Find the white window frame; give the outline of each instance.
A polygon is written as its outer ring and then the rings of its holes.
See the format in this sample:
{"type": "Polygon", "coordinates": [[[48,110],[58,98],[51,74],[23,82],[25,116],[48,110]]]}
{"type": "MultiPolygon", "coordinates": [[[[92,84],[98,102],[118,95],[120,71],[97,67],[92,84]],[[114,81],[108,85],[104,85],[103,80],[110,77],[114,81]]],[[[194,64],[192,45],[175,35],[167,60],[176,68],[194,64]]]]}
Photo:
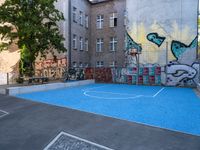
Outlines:
{"type": "Polygon", "coordinates": [[[115,19],[119,19],[117,17],[117,13],[111,13],[110,16],[110,20],[109,24],[111,28],[114,27],[118,26],[117,25],[117,23],[115,26],[115,19]]]}
{"type": "Polygon", "coordinates": [[[96,23],[96,28],[98,29],[102,29],[103,28],[104,20],[104,15],[97,15],[97,16],[96,20],[97,18],[96,23]]]}
{"type": "Polygon", "coordinates": [[[112,67],[116,67],[117,63],[116,61],[111,61],[109,66],[112,67]]]}
{"type": "Polygon", "coordinates": [[[75,22],[76,24],[77,20],[77,8],[75,7],[73,7],[72,18],[73,18],[73,22],[75,22]]]}
{"type": "Polygon", "coordinates": [[[124,26],[127,26],[128,19],[127,18],[127,12],[128,11],[124,10],[124,26]]]}
{"type": "Polygon", "coordinates": [[[80,37],[79,40],[79,47],[80,51],[81,51],[85,50],[83,48],[83,37],[80,37]]]}
{"type": "Polygon", "coordinates": [[[83,12],[81,10],[79,13],[79,23],[82,27],[83,25],[83,12]]]}
{"type": "Polygon", "coordinates": [[[85,15],[85,27],[88,28],[89,26],[89,16],[87,15],[85,15]]]}
{"type": "Polygon", "coordinates": [[[74,60],[73,64],[73,68],[76,68],[77,66],[77,64],[74,60]]]}
{"type": "Polygon", "coordinates": [[[114,52],[115,51],[117,50],[117,42],[118,44],[117,39],[116,37],[110,37],[110,41],[109,45],[110,43],[109,47],[110,51],[114,52]]]}
{"type": "Polygon", "coordinates": [[[103,38],[98,38],[96,41],[96,52],[102,52],[103,50],[103,45],[104,43],[103,38]]]}
{"type": "Polygon", "coordinates": [[[85,68],[89,67],[89,65],[86,61],[85,64],[85,68]]]}
{"type": "Polygon", "coordinates": [[[86,38],[85,41],[85,51],[89,51],[89,45],[88,38],[86,38]]]}
{"type": "Polygon", "coordinates": [[[102,61],[97,61],[96,63],[96,67],[98,67],[99,68],[104,66],[104,62],[102,61]]]}
{"type": "Polygon", "coordinates": [[[83,63],[81,62],[79,62],[79,67],[82,68],[83,68],[83,63]]]}
{"type": "Polygon", "coordinates": [[[73,34],[73,38],[72,45],[73,49],[77,49],[77,35],[75,34],[73,34]]]}

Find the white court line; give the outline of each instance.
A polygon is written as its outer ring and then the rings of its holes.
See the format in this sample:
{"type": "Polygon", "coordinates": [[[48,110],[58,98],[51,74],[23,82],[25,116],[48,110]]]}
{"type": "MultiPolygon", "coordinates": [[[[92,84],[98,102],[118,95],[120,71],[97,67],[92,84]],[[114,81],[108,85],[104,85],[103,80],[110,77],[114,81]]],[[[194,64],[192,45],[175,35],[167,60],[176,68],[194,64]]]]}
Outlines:
{"type": "Polygon", "coordinates": [[[163,88],[159,90],[156,94],[153,95],[153,99],[154,98],[164,90],[165,88],[163,86],[163,88]]]}
{"type": "Polygon", "coordinates": [[[92,142],[82,138],[72,135],[62,131],[63,132],[60,132],[47,146],[42,150],[47,150],[57,141],[55,140],[59,140],[58,139],[61,135],[65,135],[70,137],[73,138],[74,138],[81,141],[88,143],[97,147],[102,148],[106,150],[113,150],[115,149],[111,149],[102,145],[100,145],[96,143],[92,142]]]}
{"type": "MultiPolygon", "coordinates": [[[[120,97],[122,98],[116,97],[111,97],[113,98],[106,97],[94,96],[87,93],[90,92],[94,92],[92,91],[85,91],[83,94],[88,97],[90,97],[100,99],[118,99],[116,100],[123,99],[133,99],[138,98],[144,96],[142,95],[135,95],[131,97],[120,97]]],[[[118,95],[119,95],[119,94],[118,93],[118,95]]],[[[123,96],[124,96],[124,95],[123,94],[123,96]]]]}
{"type": "Polygon", "coordinates": [[[84,91],[87,92],[100,93],[107,94],[120,95],[124,96],[122,95],[127,96],[137,96],[135,94],[131,94],[123,93],[115,93],[111,92],[97,91],[84,91]]]}
{"type": "Polygon", "coordinates": [[[83,89],[81,90],[85,92],[83,94],[86,96],[94,98],[103,99],[133,99],[141,97],[152,98],[154,98],[159,94],[165,89],[164,87],[157,92],[152,96],[144,95],[137,95],[133,94],[121,93],[108,92],[104,91],[92,91],[93,89],[104,88],[102,87],[106,87],[109,85],[104,85],[106,86],[101,86],[85,89],[83,89]],[[90,94],[88,94],[89,92],[92,93],[92,92],[95,93],[110,94],[123,96],[127,96],[128,97],[118,98],[110,98],[106,97],[94,96],[90,94]]]}
{"type": "Polygon", "coordinates": [[[1,118],[9,114],[9,113],[3,110],[0,110],[0,112],[3,112],[4,114],[0,116],[0,118],[1,118]]]}
{"type": "Polygon", "coordinates": [[[103,86],[94,87],[92,88],[82,89],[82,91],[87,91],[90,90],[88,91],[95,89],[102,88],[103,87],[107,87],[109,85],[105,85],[103,86]]]}

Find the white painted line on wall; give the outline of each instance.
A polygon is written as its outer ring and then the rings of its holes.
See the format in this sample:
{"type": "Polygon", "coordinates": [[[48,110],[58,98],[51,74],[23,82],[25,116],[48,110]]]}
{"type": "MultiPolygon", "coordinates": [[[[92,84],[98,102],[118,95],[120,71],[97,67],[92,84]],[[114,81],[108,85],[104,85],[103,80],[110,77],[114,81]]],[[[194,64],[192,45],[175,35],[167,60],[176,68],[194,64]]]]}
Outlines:
{"type": "Polygon", "coordinates": [[[9,114],[9,113],[3,110],[0,110],[0,112],[3,112],[4,114],[0,116],[0,118],[1,118],[9,114]]]}
{"type": "Polygon", "coordinates": [[[58,139],[61,135],[65,135],[70,137],[73,138],[74,138],[81,141],[88,143],[97,147],[102,148],[106,150],[113,150],[115,149],[111,149],[102,145],[92,142],[82,138],[72,135],[62,131],[63,132],[60,132],[47,146],[42,150],[48,150],[58,139]]]}
{"type": "Polygon", "coordinates": [[[163,88],[159,90],[156,94],[153,95],[153,99],[154,98],[164,90],[165,88],[163,86],[163,88]]]}

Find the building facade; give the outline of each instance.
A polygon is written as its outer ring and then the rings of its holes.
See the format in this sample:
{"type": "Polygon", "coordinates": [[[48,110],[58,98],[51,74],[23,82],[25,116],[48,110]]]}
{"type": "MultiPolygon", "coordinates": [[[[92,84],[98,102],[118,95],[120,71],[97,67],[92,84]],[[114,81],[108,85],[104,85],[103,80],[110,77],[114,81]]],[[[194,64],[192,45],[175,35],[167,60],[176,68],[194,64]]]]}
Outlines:
{"type": "Polygon", "coordinates": [[[73,0],[71,1],[70,2],[70,8],[69,10],[70,14],[69,18],[70,16],[70,37],[69,42],[70,40],[70,45],[68,51],[69,67],[78,67],[82,68],[84,67],[88,67],[90,62],[89,47],[90,35],[89,37],[90,29],[90,17],[91,3],[86,0],[73,0]]]}
{"type": "Polygon", "coordinates": [[[104,1],[97,3],[92,4],[91,7],[91,20],[90,25],[91,23],[90,36],[91,37],[90,44],[90,58],[91,66],[94,67],[94,66],[99,67],[115,67],[120,66],[121,68],[124,64],[125,59],[124,61],[125,39],[125,26],[124,17],[126,6],[125,0],[112,0],[108,1],[104,1]]]}
{"type": "Polygon", "coordinates": [[[70,38],[71,44],[69,48],[69,66],[72,67],[104,67],[113,67],[117,65],[122,66],[124,63],[124,47],[124,38],[125,33],[124,16],[125,9],[126,7],[125,0],[115,0],[99,1],[77,0],[72,0],[70,6],[71,4],[70,11],[71,15],[70,16],[71,25],[70,30],[70,38]]]}

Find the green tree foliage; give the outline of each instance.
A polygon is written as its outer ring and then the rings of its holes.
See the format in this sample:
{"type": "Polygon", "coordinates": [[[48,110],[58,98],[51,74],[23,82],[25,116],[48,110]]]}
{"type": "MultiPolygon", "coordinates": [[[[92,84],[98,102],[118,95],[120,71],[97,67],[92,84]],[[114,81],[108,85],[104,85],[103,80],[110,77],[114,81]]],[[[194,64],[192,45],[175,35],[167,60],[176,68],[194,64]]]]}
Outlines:
{"type": "Polygon", "coordinates": [[[62,35],[60,34],[59,29],[57,23],[62,20],[64,20],[63,14],[56,9],[54,5],[57,0],[6,0],[0,7],[0,34],[2,39],[9,39],[9,43],[2,42],[0,45],[0,50],[2,50],[10,44],[12,43],[16,43],[20,50],[21,54],[20,73],[23,75],[33,75],[34,65],[35,60],[39,53],[43,56],[46,56],[46,54],[51,53],[53,54],[53,51],[56,50],[59,52],[65,52],[66,50],[63,43],[64,39],[62,35]]]}

